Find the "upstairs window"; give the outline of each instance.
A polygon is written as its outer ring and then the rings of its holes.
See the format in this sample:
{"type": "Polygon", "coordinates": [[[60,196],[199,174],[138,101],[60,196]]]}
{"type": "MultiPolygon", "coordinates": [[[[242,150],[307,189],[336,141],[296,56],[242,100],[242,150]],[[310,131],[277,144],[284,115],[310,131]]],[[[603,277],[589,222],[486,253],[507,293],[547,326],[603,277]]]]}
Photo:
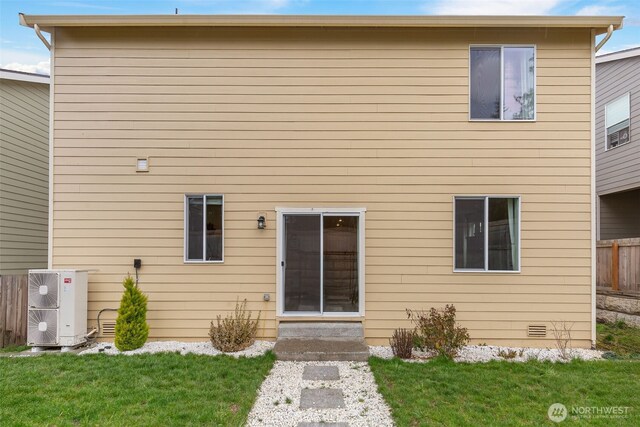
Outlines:
{"type": "Polygon", "coordinates": [[[507,121],[530,120],[535,120],[535,48],[531,46],[471,46],[470,51],[470,120],[503,120],[507,121]]]}
{"type": "Polygon", "coordinates": [[[185,198],[185,262],[223,262],[223,195],[187,195],[185,198]]]}
{"type": "Polygon", "coordinates": [[[454,239],[455,255],[455,271],[519,271],[520,267],[519,233],[520,229],[520,200],[516,197],[455,197],[455,235],[454,239]]]}
{"type": "Polygon", "coordinates": [[[606,146],[607,150],[629,142],[630,140],[629,130],[630,124],[630,94],[628,93],[621,97],[605,105],[606,146]]]}

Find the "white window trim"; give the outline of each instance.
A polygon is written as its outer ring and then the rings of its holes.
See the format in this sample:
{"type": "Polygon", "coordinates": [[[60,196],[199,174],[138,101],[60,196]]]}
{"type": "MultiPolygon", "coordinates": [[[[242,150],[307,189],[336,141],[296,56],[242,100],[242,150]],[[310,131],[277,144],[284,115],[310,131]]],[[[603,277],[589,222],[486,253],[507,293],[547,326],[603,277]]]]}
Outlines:
{"type": "Polygon", "coordinates": [[[631,107],[630,92],[627,92],[622,95],[608,102],[605,106],[604,119],[605,123],[604,130],[604,147],[605,151],[609,151],[628,144],[632,141],[630,133],[629,137],[629,141],[625,143],[616,145],[615,147],[608,147],[608,135],[607,131],[609,126],[607,122],[607,108],[610,104],[623,98],[628,96],[629,103],[628,108],[629,106],[629,118],[626,120],[629,120],[629,134],[631,130],[631,107]]]}
{"type": "Polygon", "coordinates": [[[520,195],[459,195],[453,196],[453,254],[452,258],[453,272],[458,273],[509,274],[516,274],[521,273],[522,264],[521,263],[521,226],[522,222],[521,199],[520,195]],[[492,198],[505,198],[518,200],[518,245],[517,250],[518,266],[518,270],[488,270],[489,265],[488,260],[489,255],[488,244],[488,200],[492,198]],[[484,199],[485,232],[484,253],[485,269],[459,269],[455,267],[456,263],[456,238],[455,234],[456,230],[456,199],[484,199]]]}
{"type": "Polygon", "coordinates": [[[511,123],[532,122],[537,122],[537,95],[538,91],[537,84],[537,44],[470,44],[468,51],[468,122],[507,122],[511,123]],[[534,83],[534,115],[533,119],[525,119],[521,120],[507,119],[503,119],[504,86],[504,47],[529,47],[534,49],[534,73],[533,77],[534,83]],[[471,117],[471,49],[475,47],[491,47],[500,48],[500,74],[500,103],[501,101],[500,115],[500,119],[476,119],[471,117]]]}
{"type": "MultiPolygon", "coordinates": [[[[224,263],[225,231],[225,220],[224,215],[225,209],[224,194],[196,193],[188,193],[184,195],[184,212],[183,223],[184,235],[183,244],[184,248],[183,255],[183,262],[186,264],[220,264],[224,263]],[[222,201],[222,207],[221,211],[222,217],[222,256],[220,260],[189,260],[187,252],[188,250],[188,197],[220,197],[222,201]]],[[[205,251],[206,227],[205,223],[206,219],[206,206],[203,210],[203,252],[205,251]]]]}
{"type": "Polygon", "coordinates": [[[365,313],[365,220],[366,208],[327,208],[323,207],[311,208],[299,208],[278,207],[274,208],[277,214],[276,251],[276,295],[277,299],[276,308],[276,315],[279,317],[298,317],[349,318],[349,317],[358,318],[364,317],[365,313]],[[283,218],[285,214],[324,214],[331,215],[348,214],[359,217],[358,226],[358,253],[359,303],[359,311],[350,313],[336,312],[284,312],[284,279],[282,262],[284,261],[284,220],[283,218]]]}

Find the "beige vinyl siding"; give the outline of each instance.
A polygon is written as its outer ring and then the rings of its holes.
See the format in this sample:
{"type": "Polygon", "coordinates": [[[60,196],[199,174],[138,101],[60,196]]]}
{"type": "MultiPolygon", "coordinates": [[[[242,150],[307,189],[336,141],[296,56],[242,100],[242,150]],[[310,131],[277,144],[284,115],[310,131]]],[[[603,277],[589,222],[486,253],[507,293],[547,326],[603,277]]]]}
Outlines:
{"type": "Polygon", "coordinates": [[[123,276],[132,271],[133,258],[142,258],[140,285],[149,296],[150,338],[205,339],[210,320],[232,309],[237,298],[248,298],[250,310],[262,310],[262,336],[272,339],[276,333],[276,207],[366,207],[365,332],[370,343],[385,343],[395,327],[408,326],[404,308],[415,309],[454,303],[475,342],[554,346],[552,340],[527,339],[526,325],[571,320],[577,346],[591,345],[590,110],[590,35],[588,30],[540,29],[322,29],[146,28],[58,28],[55,35],[54,267],[91,268],[89,295],[89,325],[94,325],[98,309],[118,306],[123,276]],[[469,44],[520,43],[537,45],[537,123],[472,123],[468,121],[468,66],[469,44]],[[453,199],[454,195],[521,195],[522,205],[522,272],[517,274],[453,273],[453,199]],[[225,194],[225,263],[213,265],[183,264],[183,194],[225,194]],[[135,174],[136,156],[149,156],[149,173],[135,174]],[[267,229],[257,230],[258,213],[267,213],[267,229]],[[271,302],[263,302],[263,293],[271,293],[271,302]]]}
{"type": "Polygon", "coordinates": [[[47,268],[48,201],[49,85],[0,78],[0,275],[25,274],[29,268],[47,268]]]}

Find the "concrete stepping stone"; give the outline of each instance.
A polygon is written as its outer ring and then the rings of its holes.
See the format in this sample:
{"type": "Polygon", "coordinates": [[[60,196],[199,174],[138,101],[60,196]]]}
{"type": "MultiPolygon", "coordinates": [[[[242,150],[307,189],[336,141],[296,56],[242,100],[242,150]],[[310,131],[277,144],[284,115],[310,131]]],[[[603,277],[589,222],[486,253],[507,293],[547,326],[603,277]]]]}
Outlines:
{"type": "Polygon", "coordinates": [[[301,422],[299,423],[298,423],[297,427],[348,427],[350,426],[346,423],[342,422],[335,423],[331,423],[309,422],[301,422]]]}
{"type": "Polygon", "coordinates": [[[345,406],[342,389],[321,388],[319,389],[302,389],[300,401],[300,409],[319,409],[342,408],[345,406]]]}
{"type": "Polygon", "coordinates": [[[326,381],[337,380],[340,378],[338,368],[337,366],[320,366],[308,365],[304,367],[303,376],[303,380],[316,381],[326,381]]]}

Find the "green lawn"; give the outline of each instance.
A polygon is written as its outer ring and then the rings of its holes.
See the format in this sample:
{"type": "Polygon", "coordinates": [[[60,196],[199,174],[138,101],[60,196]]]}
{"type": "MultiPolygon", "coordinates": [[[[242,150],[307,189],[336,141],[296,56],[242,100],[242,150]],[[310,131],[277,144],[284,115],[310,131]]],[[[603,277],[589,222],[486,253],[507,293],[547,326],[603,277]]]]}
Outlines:
{"type": "Polygon", "coordinates": [[[634,328],[629,326],[622,322],[617,322],[613,324],[597,324],[597,348],[603,350],[615,352],[619,357],[640,359],[640,328],[634,328]]]}
{"type": "Polygon", "coordinates": [[[640,362],[630,361],[606,361],[559,363],[529,362],[525,363],[497,362],[470,364],[436,360],[421,364],[403,362],[397,359],[389,360],[370,358],[370,364],[381,392],[392,409],[394,419],[399,426],[454,425],[458,426],[501,425],[556,425],[547,418],[548,407],[555,402],[562,403],[571,411],[572,406],[598,407],[621,406],[630,407],[628,418],[622,419],[601,418],[597,419],[567,419],[559,425],[572,425],[583,424],[604,426],[627,425],[640,425],[640,362]]]}
{"type": "Polygon", "coordinates": [[[25,345],[18,345],[20,346],[12,345],[14,346],[3,347],[5,348],[0,348],[0,353],[6,353],[21,352],[30,349],[30,347],[25,345]]]}
{"type": "Polygon", "coordinates": [[[89,356],[63,355],[51,355],[23,358],[0,358],[0,417],[3,425],[142,425],[154,426],[165,425],[213,425],[236,426],[243,424],[255,400],[258,388],[274,363],[274,357],[271,353],[258,358],[240,358],[169,354],[122,356],[93,355],[89,356]]]}

